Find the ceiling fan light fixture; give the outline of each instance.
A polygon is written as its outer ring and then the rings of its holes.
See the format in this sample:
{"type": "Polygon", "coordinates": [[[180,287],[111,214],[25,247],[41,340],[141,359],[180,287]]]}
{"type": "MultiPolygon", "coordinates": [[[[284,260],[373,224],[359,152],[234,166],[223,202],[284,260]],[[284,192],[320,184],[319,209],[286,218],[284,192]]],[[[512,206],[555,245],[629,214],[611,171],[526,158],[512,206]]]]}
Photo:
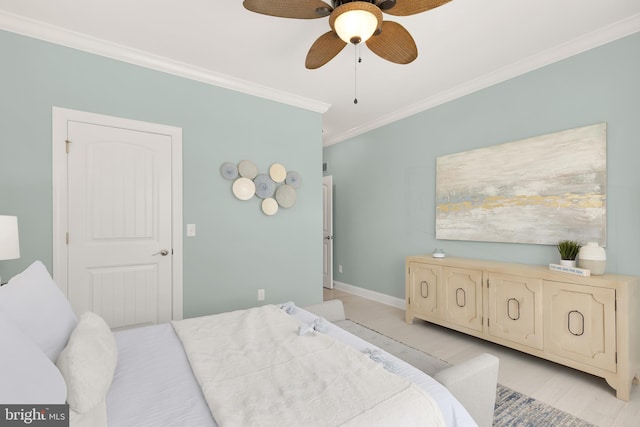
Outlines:
{"type": "Polygon", "coordinates": [[[330,17],[330,26],[345,43],[351,43],[356,44],[364,42],[370,38],[382,25],[382,14],[381,9],[371,3],[363,1],[354,1],[342,4],[333,11],[330,17]]]}

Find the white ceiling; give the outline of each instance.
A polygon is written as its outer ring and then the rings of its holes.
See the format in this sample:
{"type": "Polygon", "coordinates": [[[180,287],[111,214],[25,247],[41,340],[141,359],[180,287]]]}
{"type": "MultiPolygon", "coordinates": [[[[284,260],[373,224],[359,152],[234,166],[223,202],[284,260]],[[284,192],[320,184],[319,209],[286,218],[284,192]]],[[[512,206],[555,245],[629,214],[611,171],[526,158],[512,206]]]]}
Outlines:
{"type": "Polygon", "coordinates": [[[305,20],[277,18],[249,12],[242,5],[242,0],[0,0],[0,27],[12,31],[287,103],[323,113],[323,142],[328,145],[585,50],[640,31],[640,0],[456,0],[428,12],[406,17],[383,16],[402,25],[414,36],[419,52],[417,60],[407,65],[398,65],[380,59],[363,46],[360,50],[363,61],[357,67],[357,105],[353,104],[354,90],[355,48],[350,44],[335,58],[317,71],[304,68],[306,53],[317,37],[329,30],[328,18],[305,20]]]}

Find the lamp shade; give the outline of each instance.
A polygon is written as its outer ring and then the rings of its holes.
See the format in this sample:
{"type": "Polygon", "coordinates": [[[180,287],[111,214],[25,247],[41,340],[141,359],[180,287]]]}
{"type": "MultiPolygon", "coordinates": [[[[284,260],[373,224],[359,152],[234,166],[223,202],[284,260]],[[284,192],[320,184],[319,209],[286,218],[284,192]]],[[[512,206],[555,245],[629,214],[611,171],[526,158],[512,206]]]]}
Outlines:
{"type": "Polygon", "coordinates": [[[20,257],[18,229],[17,217],[15,216],[0,215],[0,260],[7,260],[16,259],[20,257]]]}
{"type": "Polygon", "coordinates": [[[330,17],[330,26],[338,35],[341,39],[347,43],[358,44],[367,40],[381,27],[382,21],[382,12],[378,7],[370,3],[362,1],[352,1],[354,2],[345,3],[336,8],[332,13],[330,17]]]}

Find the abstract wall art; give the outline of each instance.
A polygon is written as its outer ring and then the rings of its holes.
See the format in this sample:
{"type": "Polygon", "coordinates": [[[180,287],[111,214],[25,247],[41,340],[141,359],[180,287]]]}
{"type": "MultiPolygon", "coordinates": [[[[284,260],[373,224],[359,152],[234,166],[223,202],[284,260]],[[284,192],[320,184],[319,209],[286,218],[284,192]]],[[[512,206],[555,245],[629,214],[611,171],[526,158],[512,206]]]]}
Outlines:
{"type": "Polygon", "coordinates": [[[567,239],[585,242],[597,242],[602,246],[606,246],[606,122],[593,125],[439,157],[436,166],[436,239],[523,243],[554,245],[560,240],[567,239]]]}

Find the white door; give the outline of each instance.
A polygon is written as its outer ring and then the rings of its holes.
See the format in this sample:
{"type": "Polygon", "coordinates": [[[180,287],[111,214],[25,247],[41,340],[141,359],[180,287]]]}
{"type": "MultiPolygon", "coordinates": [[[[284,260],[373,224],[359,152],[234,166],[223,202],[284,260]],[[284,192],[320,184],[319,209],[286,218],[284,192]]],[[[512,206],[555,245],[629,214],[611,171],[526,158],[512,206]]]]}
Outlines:
{"type": "Polygon", "coordinates": [[[182,317],[182,282],[176,283],[175,268],[181,276],[181,258],[174,264],[174,247],[181,249],[181,232],[175,233],[175,211],[181,222],[180,194],[176,195],[176,171],[182,172],[180,166],[175,164],[177,148],[181,149],[181,130],[167,127],[169,132],[162,132],[163,126],[83,113],[92,120],[74,120],[67,118],[81,112],[54,108],[54,241],[66,225],[65,246],[54,244],[54,277],[67,296],[75,312],[93,311],[101,315],[112,328],[164,322],[182,317]],[[56,142],[68,140],[65,161],[61,160],[56,142]]]}
{"type": "Polygon", "coordinates": [[[332,211],[333,213],[332,203],[333,199],[332,194],[332,176],[324,176],[323,179],[323,235],[323,286],[330,289],[334,289],[333,278],[333,222],[332,211]]]}

